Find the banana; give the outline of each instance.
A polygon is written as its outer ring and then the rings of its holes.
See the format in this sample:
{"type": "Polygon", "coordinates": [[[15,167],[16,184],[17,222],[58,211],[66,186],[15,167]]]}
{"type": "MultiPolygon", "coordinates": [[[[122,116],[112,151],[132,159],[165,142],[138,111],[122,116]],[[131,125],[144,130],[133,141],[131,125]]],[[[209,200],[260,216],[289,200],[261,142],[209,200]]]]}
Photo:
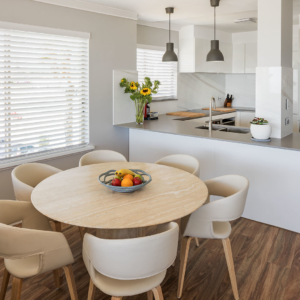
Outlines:
{"type": "Polygon", "coordinates": [[[115,172],[115,174],[116,176],[123,177],[128,174],[130,174],[134,177],[136,174],[130,170],[128,169],[121,169],[115,172]]]}

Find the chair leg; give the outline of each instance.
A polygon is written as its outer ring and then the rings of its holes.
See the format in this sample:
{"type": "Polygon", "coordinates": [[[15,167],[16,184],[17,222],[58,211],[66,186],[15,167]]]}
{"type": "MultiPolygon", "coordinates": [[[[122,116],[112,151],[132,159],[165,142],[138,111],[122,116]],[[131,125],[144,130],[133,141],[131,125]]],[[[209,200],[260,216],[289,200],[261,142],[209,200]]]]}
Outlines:
{"type": "Polygon", "coordinates": [[[200,246],[199,241],[199,239],[197,238],[195,238],[196,246],[199,247],[200,246]]]}
{"type": "Polygon", "coordinates": [[[88,296],[87,300],[94,300],[95,297],[96,287],[93,282],[91,278],[90,280],[89,288],[88,292],[88,296]]]}
{"type": "Polygon", "coordinates": [[[22,287],[23,279],[21,279],[14,277],[13,279],[11,295],[11,300],[20,300],[21,295],[21,291],[22,287]]]}
{"type": "Polygon", "coordinates": [[[54,221],[55,231],[57,232],[61,232],[61,223],[57,221],[54,221]]]}
{"type": "Polygon", "coordinates": [[[4,271],[2,282],[2,285],[0,293],[0,300],[4,300],[5,298],[6,293],[10,277],[10,274],[5,268],[4,271]]]}
{"type": "Polygon", "coordinates": [[[72,265],[68,265],[68,266],[63,267],[68,285],[71,298],[71,300],[78,300],[78,298],[75,281],[73,272],[72,265]]]}
{"type": "Polygon", "coordinates": [[[147,294],[147,300],[153,300],[153,292],[152,291],[148,291],[147,294]]]}
{"type": "Polygon", "coordinates": [[[180,255],[180,267],[179,278],[178,287],[177,296],[179,299],[182,295],[184,281],[186,268],[189,250],[191,239],[192,241],[193,237],[184,237],[182,240],[180,255]]]}
{"type": "Polygon", "coordinates": [[[53,273],[55,285],[56,288],[59,289],[62,283],[62,279],[60,269],[55,269],[57,270],[53,270],[53,273]]]}
{"type": "Polygon", "coordinates": [[[229,273],[230,278],[234,296],[235,300],[239,300],[238,287],[237,288],[236,276],[235,272],[231,246],[230,239],[228,238],[222,240],[223,245],[226,259],[229,273]]]}
{"type": "Polygon", "coordinates": [[[87,228],[82,227],[78,227],[81,239],[83,240],[85,233],[87,233],[87,228]]]}
{"type": "Polygon", "coordinates": [[[164,298],[162,292],[161,286],[160,285],[158,286],[152,290],[155,298],[155,300],[164,300],[164,298]]]}

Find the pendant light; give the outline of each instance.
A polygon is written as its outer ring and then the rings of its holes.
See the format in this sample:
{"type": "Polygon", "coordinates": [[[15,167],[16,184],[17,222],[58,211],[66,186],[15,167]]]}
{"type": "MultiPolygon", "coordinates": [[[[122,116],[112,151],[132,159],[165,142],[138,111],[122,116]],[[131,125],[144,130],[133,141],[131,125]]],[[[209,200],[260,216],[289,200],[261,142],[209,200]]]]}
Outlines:
{"type": "Polygon", "coordinates": [[[177,62],[178,60],[178,58],[175,52],[174,51],[174,43],[171,43],[171,14],[174,13],[174,7],[169,7],[167,8],[166,9],[166,13],[169,14],[169,41],[166,45],[166,51],[162,59],[163,62],[177,62]]]}
{"type": "Polygon", "coordinates": [[[216,40],[216,7],[220,6],[219,5],[220,0],[210,0],[212,8],[213,6],[214,8],[214,40],[211,41],[211,49],[207,56],[207,62],[219,62],[224,61],[224,57],[222,53],[219,48],[219,40],[216,40]]]}

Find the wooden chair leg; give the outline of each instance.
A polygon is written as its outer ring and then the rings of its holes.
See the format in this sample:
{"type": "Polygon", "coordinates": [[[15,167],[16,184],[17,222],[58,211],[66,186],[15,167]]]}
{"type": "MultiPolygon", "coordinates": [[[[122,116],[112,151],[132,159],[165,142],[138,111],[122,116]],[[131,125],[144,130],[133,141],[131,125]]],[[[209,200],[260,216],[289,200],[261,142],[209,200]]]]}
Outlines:
{"type": "Polygon", "coordinates": [[[148,291],[147,294],[147,300],[153,300],[153,292],[152,291],[148,291]]]}
{"type": "Polygon", "coordinates": [[[93,282],[91,278],[90,281],[88,293],[88,299],[86,300],[94,300],[95,297],[96,287],[93,282]]]}
{"type": "Polygon", "coordinates": [[[184,237],[182,240],[180,256],[180,267],[179,278],[178,287],[177,296],[179,299],[182,295],[184,281],[186,268],[189,250],[191,239],[192,241],[193,237],[184,237]]]}
{"type": "Polygon", "coordinates": [[[55,231],[57,232],[61,232],[61,223],[57,221],[54,221],[55,231]]]}
{"type": "Polygon", "coordinates": [[[68,285],[70,294],[71,300],[78,300],[78,298],[75,281],[73,272],[72,265],[68,265],[68,266],[63,267],[68,285]]]}
{"type": "Polygon", "coordinates": [[[14,277],[13,279],[11,295],[11,300],[20,300],[21,295],[21,291],[22,287],[23,279],[21,279],[14,277]]]}
{"type": "Polygon", "coordinates": [[[78,227],[81,239],[83,240],[85,233],[87,233],[87,228],[82,227],[78,227]]]}
{"type": "Polygon", "coordinates": [[[6,293],[10,277],[10,273],[5,269],[4,268],[4,272],[3,276],[1,289],[0,294],[0,300],[4,300],[5,298],[6,293]]]}
{"type": "Polygon", "coordinates": [[[230,239],[228,238],[222,240],[223,245],[226,259],[229,273],[230,278],[234,296],[235,300],[239,300],[238,288],[237,286],[236,277],[233,259],[232,254],[230,239]]]}
{"type": "Polygon", "coordinates": [[[199,241],[199,239],[197,238],[195,238],[196,246],[199,247],[200,246],[199,241]]]}
{"type": "Polygon", "coordinates": [[[152,290],[155,298],[155,300],[164,300],[164,298],[162,292],[161,286],[160,285],[158,286],[152,290]]]}
{"type": "Polygon", "coordinates": [[[54,278],[55,286],[57,289],[60,288],[60,287],[62,283],[62,276],[60,270],[61,269],[55,269],[57,270],[53,270],[53,274],[54,278]]]}

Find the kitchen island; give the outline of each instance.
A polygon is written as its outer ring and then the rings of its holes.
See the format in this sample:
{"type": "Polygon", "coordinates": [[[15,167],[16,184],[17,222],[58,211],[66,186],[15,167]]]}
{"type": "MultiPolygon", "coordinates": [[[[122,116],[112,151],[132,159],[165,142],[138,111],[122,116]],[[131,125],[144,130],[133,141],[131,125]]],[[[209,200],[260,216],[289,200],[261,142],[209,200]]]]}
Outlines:
{"type": "Polygon", "coordinates": [[[300,209],[300,190],[299,186],[300,174],[300,133],[294,133],[282,139],[273,139],[265,144],[252,141],[250,133],[243,134],[228,132],[210,131],[203,129],[198,129],[200,123],[181,120],[174,116],[160,115],[158,120],[145,121],[143,125],[138,125],[134,122],[118,125],[129,129],[129,161],[148,162],[152,163],[165,156],[180,153],[192,155],[200,161],[200,179],[205,180],[219,176],[230,174],[242,175],[248,178],[250,182],[250,186],[248,198],[243,216],[249,219],[280,227],[300,233],[299,213],[300,209]]]}

